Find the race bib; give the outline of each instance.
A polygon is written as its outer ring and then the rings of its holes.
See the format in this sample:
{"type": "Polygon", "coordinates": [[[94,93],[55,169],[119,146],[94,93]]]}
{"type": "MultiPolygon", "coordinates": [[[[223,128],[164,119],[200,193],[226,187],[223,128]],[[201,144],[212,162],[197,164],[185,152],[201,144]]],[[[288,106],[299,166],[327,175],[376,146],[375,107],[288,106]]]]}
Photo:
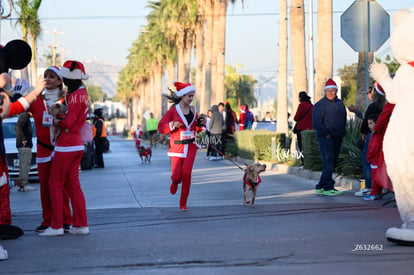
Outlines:
{"type": "Polygon", "coordinates": [[[180,135],[181,140],[186,140],[195,138],[194,136],[194,132],[192,131],[184,131],[180,132],[181,137],[180,135]]]}
{"type": "Polygon", "coordinates": [[[43,113],[42,122],[42,126],[45,127],[51,127],[53,124],[53,116],[49,114],[45,111],[43,113]]]}

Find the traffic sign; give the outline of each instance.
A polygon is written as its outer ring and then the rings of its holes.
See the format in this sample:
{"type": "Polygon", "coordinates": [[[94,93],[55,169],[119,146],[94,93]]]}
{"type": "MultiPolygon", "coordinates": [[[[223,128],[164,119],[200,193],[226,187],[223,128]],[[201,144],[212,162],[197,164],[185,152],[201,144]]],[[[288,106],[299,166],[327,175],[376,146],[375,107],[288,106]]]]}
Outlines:
{"type": "Polygon", "coordinates": [[[390,37],[390,15],[375,1],[371,1],[367,0],[363,1],[359,0],[354,2],[341,16],[341,37],[357,52],[369,52],[378,50],[382,45],[390,37]]]}

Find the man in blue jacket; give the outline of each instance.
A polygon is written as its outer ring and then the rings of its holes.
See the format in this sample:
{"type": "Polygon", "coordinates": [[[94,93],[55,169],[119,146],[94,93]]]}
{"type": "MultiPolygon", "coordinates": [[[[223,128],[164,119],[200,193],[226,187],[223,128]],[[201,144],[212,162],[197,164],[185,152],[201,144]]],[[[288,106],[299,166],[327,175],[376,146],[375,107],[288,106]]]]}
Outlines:
{"type": "Polygon", "coordinates": [[[340,151],[343,137],[345,136],[346,120],[346,109],[344,104],[337,96],[338,89],[336,84],[332,79],[328,79],[324,88],[325,96],[314,105],[312,117],[312,124],[317,133],[318,142],[322,159],[323,168],[320,180],[315,189],[315,194],[322,194],[328,196],[333,196],[342,195],[342,192],[334,188],[335,181],[332,178],[333,171],[337,161],[340,151]]]}

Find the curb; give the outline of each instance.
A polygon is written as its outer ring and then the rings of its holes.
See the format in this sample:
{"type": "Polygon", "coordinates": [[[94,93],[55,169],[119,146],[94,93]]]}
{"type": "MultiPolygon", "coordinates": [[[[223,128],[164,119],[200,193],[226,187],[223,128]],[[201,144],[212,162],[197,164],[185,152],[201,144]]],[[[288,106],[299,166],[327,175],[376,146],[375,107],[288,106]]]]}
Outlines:
{"type": "MultiPolygon", "coordinates": [[[[289,166],[285,164],[270,162],[263,161],[260,163],[266,164],[269,170],[292,175],[304,178],[318,181],[321,175],[321,171],[315,171],[304,169],[303,167],[293,166],[289,166]]],[[[335,187],[340,187],[347,190],[359,191],[361,187],[361,181],[357,179],[354,179],[338,177],[335,173],[334,175],[335,181],[335,187]]],[[[236,161],[240,163],[251,163],[254,161],[236,157],[236,161]]]]}

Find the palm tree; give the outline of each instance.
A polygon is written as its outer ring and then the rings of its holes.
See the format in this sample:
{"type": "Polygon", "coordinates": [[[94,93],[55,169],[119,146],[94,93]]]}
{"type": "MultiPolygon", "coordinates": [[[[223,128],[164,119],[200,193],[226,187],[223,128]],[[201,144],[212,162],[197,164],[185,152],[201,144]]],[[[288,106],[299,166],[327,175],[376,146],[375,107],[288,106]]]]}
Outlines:
{"type": "Polygon", "coordinates": [[[288,134],[287,107],[287,60],[288,46],[287,23],[287,0],[279,0],[279,40],[278,71],[278,83],[277,116],[277,132],[288,134]]]}
{"type": "MultiPolygon", "coordinates": [[[[359,110],[364,110],[367,106],[368,102],[366,86],[366,78],[365,80],[367,70],[366,69],[365,61],[366,57],[365,52],[359,52],[358,55],[357,77],[357,81],[356,100],[355,104],[359,110]]],[[[374,55],[373,52],[368,52],[368,65],[372,63],[374,55]]]]}
{"type": "MultiPolygon", "coordinates": [[[[36,56],[37,58],[36,49],[36,41],[41,32],[40,20],[38,16],[38,13],[42,0],[35,0],[31,1],[25,0],[20,0],[16,3],[20,10],[18,13],[19,17],[16,23],[20,25],[22,29],[22,36],[24,41],[28,42],[28,38],[30,37],[30,42],[32,50],[31,73],[32,84],[36,83],[37,79],[37,71],[36,56]]],[[[26,77],[28,78],[28,74],[26,77]]]]}
{"type": "Polygon", "coordinates": [[[293,88],[293,103],[292,114],[296,113],[296,111],[298,104],[298,95],[300,91],[307,91],[307,79],[306,62],[305,39],[305,23],[304,4],[304,0],[291,0],[290,15],[290,32],[291,44],[292,66],[293,88]]]}
{"type": "Polygon", "coordinates": [[[333,37],[332,28],[332,0],[318,0],[318,4],[317,43],[316,81],[315,102],[324,96],[324,87],[326,80],[332,77],[333,67],[333,42],[332,35],[333,37]]]}

